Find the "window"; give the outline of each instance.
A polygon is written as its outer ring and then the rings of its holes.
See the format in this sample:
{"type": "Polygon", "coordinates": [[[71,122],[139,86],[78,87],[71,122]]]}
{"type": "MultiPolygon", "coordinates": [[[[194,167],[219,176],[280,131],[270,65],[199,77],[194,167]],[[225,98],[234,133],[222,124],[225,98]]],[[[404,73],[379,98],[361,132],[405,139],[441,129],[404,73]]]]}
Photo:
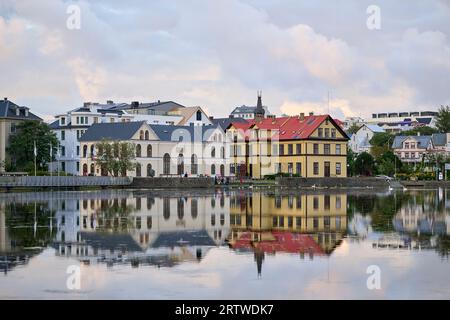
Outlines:
{"type": "Polygon", "coordinates": [[[314,210],[318,210],[319,208],[319,198],[316,196],[314,196],[313,201],[313,208],[314,210]]]}
{"type": "Polygon", "coordinates": [[[319,222],[318,217],[314,217],[313,220],[313,227],[314,229],[318,229],[319,225],[319,222]]]}
{"type": "Polygon", "coordinates": [[[196,119],[197,121],[201,121],[202,119],[202,113],[199,109],[196,113],[196,119]]]}
{"type": "Polygon", "coordinates": [[[65,172],[66,171],[65,168],[66,170],[65,166],[65,162],[63,162],[65,161],[61,162],[62,171],[65,172]]]}
{"type": "Polygon", "coordinates": [[[141,177],[141,164],[138,163],[136,166],[136,177],[141,177]]]}
{"type": "Polygon", "coordinates": [[[163,157],[163,174],[167,175],[170,174],[170,165],[171,159],[169,154],[167,152],[163,157]]]}
{"type": "Polygon", "coordinates": [[[340,144],[336,144],[336,154],[340,155],[341,153],[341,145],[340,144]]]}
{"type": "Polygon", "coordinates": [[[65,125],[65,118],[61,118],[60,121],[60,125],[65,125]]]}
{"type": "Polygon", "coordinates": [[[76,117],[76,124],[80,124],[80,118],[78,117],[76,117]]]}
{"type": "Polygon", "coordinates": [[[314,175],[318,175],[319,173],[319,164],[318,162],[314,162],[313,165],[313,173],[314,175]]]}
{"type": "Polygon", "coordinates": [[[275,199],[275,207],[277,208],[281,208],[282,200],[281,196],[276,196],[275,199]]]}
{"type": "Polygon", "coordinates": [[[302,205],[302,200],[301,196],[297,196],[296,203],[296,207],[297,209],[301,209],[302,205]]]}
{"type": "Polygon", "coordinates": [[[215,153],[216,155],[215,148],[216,147],[212,147],[211,153],[211,157],[214,158],[215,158],[215,153]]]}
{"type": "Polygon", "coordinates": [[[284,145],[280,144],[279,147],[279,154],[280,156],[284,155],[284,145]]]}
{"type": "Polygon", "coordinates": [[[147,229],[151,229],[152,227],[152,218],[151,216],[147,216],[147,229]]]}
{"type": "Polygon", "coordinates": [[[301,175],[301,164],[302,163],[298,162],[296,164],[296,175],[297,173],[300,177],[301,175]]]}
{"type": "Polygon", "coordinates": [[[404,148],[407,149],[409,149],[409,142],[405,142],[404,144],[404,148]]]}
{"type": "Polygon", "coordinates": [[[284,227],[284,216],[279,216],[279,225],[277,226],[281,227],[284,227]]]}
{"type": "Polygon", "coordinates": [[[65,139],[65,132],[63,129],[61,132],[61,140],[64,141],[65,139]]]}
{"type": "Polygon", "coordinates": [[[110,122],[113,123],[115,122],[115,119],[114,118],[110,118],[110,122]]]}
{"type": "Polygon", "coordinates": [[[296,144],[296,153],[297,155],[301,154],[301,144],[296,144]]]}
{"type": "Polygon", "coordinates": [[[293,163],[288,163],[288,172],[289,174],[293,174],[293,163]]]}
{"type": "Polygon", "coordinates": [[[164,198],[163,201],[163,216],[165,220],[168,220],[170,217],[170,198],[164,198]]]}
{"type": "Polygon", "coordinates": [[[88,124],[88,118],[86,115],[84,122],[86,124],[88,124]]]}
{"type": "Polygon", "coordinates": [[[320,128],[318,130],[318,137],[323,137],[323,130],[324,129],[320,128]]]}
{"type": "Polygon", "coordinates": [[[83,145],[83,157],[86,158],[87,156],[87,147],[88,149],[87,145],[83,145]]]}
{"type": "Polygon", "coordinates": [[[330,155],[330,144],[324,144],[324,154],[328,155],[329,153],[330,155]]]}
{"type": "Polygon", "coordinates": [[[198,200],[194,198],[191,201],[191,215],[194,220],[198,215],[198,200]]]}
{"type": "Polygon", "coordinates": [[[180,220],[182,220],[184,216],[184,202],[183,198],[179,198],[181,199],[178,199],[177,204],[177,215],[180,220]]]}
{"type": "Polygon", "coordinates": [[[149,132],[147,129],[145,132],[145,140],[149,140],[149,132]]]}
{"type": "Polygon", "coordinates": [[[319,154],[319,144],[315,143],[314,145],[313,143],[313,153],[315,154],[319,154]]]}
{"type": "Polygon", "coordinates": [[[331,136],[332,138],[336,138],[336,129],[332,128],[331,131],[331,136]]]}
{"type": "Polygon", "coordinates": [[[76,171],[79,172],[80,164],[79,162],[76,162],[76,171]]]}
{"type": "Polygon", "coordinates": [[[65,148],[65,146],[61,146],[61,155],[64,156],[66,155],[65,148]]]}
{"type": "Polygon", "coordinates": [[[212,214],[211,217],[211,225],[214,226],[215,226],[216,218],[214,214],[212,214]]]}
{"type": "Polygon", "coordinates": [[[336,164],[336,175],[341,175],[341,164],[342,163],[338,162],[336,164]]]}
{"type": "Polygon", "coordinates": [[[331,200],[330,195],[325,195],[324,198],[324,209],[326,210],[330,210],[330,204],[331,200]]]}
{"type": "Polygon", "coordinates": [[[141,157],[141,146],[142,145],[138,144],[136,146],[136,157],[141,157]]]}
{"type": "Polygon", "coordinates": [[[288,228],[292,228],[293,226],[293,218],[294,217],[290,216],[288,218],[288,228]]]}
{"type": "Polygon", "coordinates": [[[300,229],[301,227],[301,217],[296,217],[296,225],[297,229],[300,229]]]}
{"type": "Polygon", "coordinates": [[[336,209],[341,209],[341,198],[340,196],[336,196],[336,205],[335,203],[336,209]]]}
{"type": "Polygon", "coordinates": [[[236,173],[235,168],[235,164],[230,164],[230,174],[233,175],[236,173]]]}
{"type": "Polygon", "coordinates": [[[324,227],[325,229],[329,229],[330,227],[330,216],[325,216],[324,219],[324,227]]]}
{"type": "Polygon", "coordinates": [[[325,128],[325,137],[328,138],[329,136],[330,129],[329,128],[325,128]]]}
{"type": "Polygon", "coordinates": [[[288,144],[288,155],[293,155],[293,144],[288,144]]]}
{"type": "Polygon", "coordinates": [[[141,130],[140,129],[139,140],[144,140],[144,132],[145,131],[141,130]]]}
{"type": "Polygon", "coordinates": [[[147,164],[147,176],[149,177],[153,177],[154,175],[152,168],[152,165],[151,164],[147,164]]]}
{"type": "Polygon", "coordinates": [[[152,157],[152,145],[148,145],[147,148],[147,157],[150,158],[152,157]]]}
{"type": "Polygon", "coordinates": [[[98,117],[94,117],[93,120],[94,123],[98,123],[98,117]]]}
{"type": "Polygon", "coordinates": [[[214,164],[212,164],[211,167],[211,175],[215,175],[216,173],[216,169],[214,164]]]}
{"type": "Polygon", "coordinates": [[[198,170],[197,157],[195,154],[192,154],[191,159],[191,174],[195,175],[198,174],[198,170]]]}
{"type": "Polygon", "coordinates": [[[79,156],[80,154],[80,146],[77,146],[76,149],[76,155],[79,156]]]}

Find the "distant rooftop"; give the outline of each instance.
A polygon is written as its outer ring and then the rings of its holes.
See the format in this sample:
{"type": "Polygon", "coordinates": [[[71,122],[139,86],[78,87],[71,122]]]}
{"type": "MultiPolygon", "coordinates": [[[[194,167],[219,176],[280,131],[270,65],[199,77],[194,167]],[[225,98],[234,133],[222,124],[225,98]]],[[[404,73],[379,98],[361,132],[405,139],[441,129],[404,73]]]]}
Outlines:
{"type": "Polygon", "coordinates": [[[18,119],[23,120],[33,120],[42,121],[42,119],[29,111],[29,108],[24,106],[19,106],[16,104],[9,100],[6,97],[2,100],[0,100],[0,118],[18,119]]]}

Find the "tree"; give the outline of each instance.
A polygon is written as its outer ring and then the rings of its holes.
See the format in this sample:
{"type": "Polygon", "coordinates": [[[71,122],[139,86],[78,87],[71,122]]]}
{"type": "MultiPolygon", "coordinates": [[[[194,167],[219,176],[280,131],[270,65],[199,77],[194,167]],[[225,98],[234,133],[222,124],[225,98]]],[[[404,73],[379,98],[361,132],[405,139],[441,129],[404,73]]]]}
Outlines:
{"type": "Polygon", "coordinates": [[[348,148],[347,153],[347,157],[348,173],[346,173],[350,176],[353,176],[355,173],[355,168],[354,164],[355,162],[355,155],[351,148],[348,148]]]}
{"type": "Polygon", "coordinates": [[[436,117],[436,126],[439,131],[439,132],[444,133],[450,132],[450,109],[448,105],[444,107],[445,106],[441,106],[436,117]]]}
{"type": "Polygon", "coordinates": [[[52,161],[58,147],[59,146],[56,134],[51,131],[47,124],[36,121],[24,121],[17,126],[17,133],[11,136],[8,150],[11,160],[11,166],[12,170],[23,170],[32,171],[34,167],[34,143],[36,143],[37,154],[36,159],[37,167],[41,170],[47,170],[47,166],[48,162],[52,161]],[[50,157],[50,146],[53,146],[52,155],[50,157]]]}
{"type": "Polygon", "coordinates": [[[347,131],[348,134],[354,134],[359,130],[360,126],[355,123],[353,123],[347,131]]]}
{"type": "Polygon", "coordinates": [[[104,171],[108,172],[108,174],[115,176],[119,176],[119,174],[125,177],[128,170],[133,170],[137,164],[131,161],[135,158],[135,148],[133,144],[125,142],[120,142],[116,141],[112,142],[105,140],[103,140],[96,145],[97,151],[96,164],[104,171]]]}
{"type": "Polygon", "coordinates": [[[437,129],[427,126],[422,126],[409,130],[398,133],[398,135],[405,136],[416,136],[419,134],[423,136],[431,135],[439,132],[437,129]]]}
{"type": "Polygon", "coordinates": [[[374,134],[372,138],[369,142],[372,146],[385,147],[389,148],[390,150],[394,137],[392,134],[385,132],[378,132],[374,134]]]}
{"type": "Polygon", "coordinates": [[[367,176],[372,176],[375,169],[375,163],[374,159],[369,153],[365,152],[361,153],[360,153],[356,159],[355,164],[355,170],[356,174],[367,176]]]}
{"type": "Polygon", "coordinates": [[[388,151],[378,157],[376,157],[376,167],[377,171],[379,174],[383,174],[389,176],[393,176],[395,173],[400,171],[402,167],[402,163],[398,157],[391,151],[388,151]]]}

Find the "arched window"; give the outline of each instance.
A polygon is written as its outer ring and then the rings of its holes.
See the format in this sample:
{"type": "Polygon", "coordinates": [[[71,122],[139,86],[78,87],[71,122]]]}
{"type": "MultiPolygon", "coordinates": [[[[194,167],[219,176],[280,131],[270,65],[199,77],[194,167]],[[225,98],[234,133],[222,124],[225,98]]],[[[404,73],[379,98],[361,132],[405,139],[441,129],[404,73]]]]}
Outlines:
{"type": "Polygon", "coordinates": [[[136,157],[141,157],[141,146],[142,145],[138,144],[136,146],[136,157]]]}
{"type": "Polygon", "coordinates": [[[95,151],[95,146],[93,145],[91,145],[90,150],[90,156],[93,157],[94,157],[94,152],[95,154],[94,149],[95,151]]]}
{"type": "Polygon", "coordinates": [[[145,132],[145,140],[149,140],[149,132],[147,129],[145,132]]]}
{"type": "Polygon", "coordinates": [[[216,153],[215,148],[216,147],[212,147],[211,152],[211,157],[214,158],[215,158],[216,153]]]}
{"type": "Polygon", "coordinates": [[[177,207],[177,214],[179,219],[182,220],[184,216],[184,201],[181,197],[179,200],[178,198],[177,207]]]}
{"type": "Polygon", "coordinates": [[[168,220],[170,217],[170,198],[164,198],[163,201],[163,216],[165,220],[168,220]]]}
{"type": "Polygon", "coordinates": [[[154,176],[152,168],[152,165],[151,164],[147,164],[147,175],[148,177],[152,177],[154,176]]]}
{"type": "Polygon", "coordinates": [[[138,164],[136,166],[136,177],[141,177],[141,166],[142,165],[138,164]]]}
{"type": "Polygon", "coordinates": [[[83,145],[83,157],[86,158],[87,156],[87,147],[88,149],[87,145],[83,145]]]}
{"type": "Polygon", "coordinates": [[[223,159],[225,159],[225,148],[223,147],[221,147],[220,153],[220,157],[223,159]]]}
{"type": "Polygon", "coordinates": [[[223,178],[225,175],[225,167],[222,163],[220,166],[220,174],[223,178]]]}
{"type": "Polygon", "coordinates": [[[197,121],[201,121],[202,119],[202,113],[199,109],[196,113],[196,119],[197,121]]]}
{"type": "Polygon", "coordinates": [[[148,158],[152,157],[152,145],[148,145],[147,148],[147,157],[150,157],[148,158]]]}
{"type": "Polygon", "coordinates": [[[94,165],[93,162],[90,166],[90,172],[93,176],[95,171],[94,165]]]}
{"type": "Polygon", "coordinates": [[[88,173],[88,168],[87,164],[83,164],[83,176],[86,176],[88,173]]]}
{"type": "Polygon", "coordinates": [[[179,175],[183,175],[184,173],[184,158],[183,154],[179,154],[177,161],[177,174],[179,175]]]}
{"type": "Polygon", "coordinates": [[[194,175],[198,174],[198,169],[197,156],[194,154],[192,154],[191,159],[191,174],[194,175]]]}
{"type": "Polygon", "coordinates": [[[163,174],[165,175],[169,175],[170,173],[170,165],[171,159],[169,154],[167,152],[163,157],[163,174]]]}
{"type": "Polygon", "coordinates": [[[140,138],[140,140],[144,140],[144,131],[142,130],[140,130],[139,140],[140,138]]]}
{"type": "Polygon", "coordinates": [[[216,173],[216,169],[214,164],[212,164],[211,167],[211,175],[215,175],[216,173]]]}
{"type": "Polygon", "coordinates": [[[191,201],[191,215],[193,219],[197,219],[196,218],[198,215],[198,200],[194,198],[191,201]]]}

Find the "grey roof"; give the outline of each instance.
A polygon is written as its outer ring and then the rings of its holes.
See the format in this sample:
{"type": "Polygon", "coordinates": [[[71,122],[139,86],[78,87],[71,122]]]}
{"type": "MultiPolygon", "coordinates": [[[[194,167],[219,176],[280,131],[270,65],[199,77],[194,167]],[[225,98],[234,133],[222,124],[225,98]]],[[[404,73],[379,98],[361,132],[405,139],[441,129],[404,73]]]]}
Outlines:
{"type": "Polygon", "coordinates": [[[149,125],[161,141],[172,141],[179,142],[181,137],[183,142],[190,141],[206,141],[215,129],[220,127],[216,125],[200,126],[192,126],[194,125],[186,126],[164,125],[156,125],[152,124],[149,125]]]}
{"type": "Polygon", "coordinates": [[[432,140],[434,145],[437,146],[445,146],[447,143],[447,134],[443,133],[439,133],[437,134],[432,134],[432,140]]]}
{"type": "Polygon", "coordinates": [[[396,136],[394,139],[392,146],[393,149],[397,149],[401,148],[402,142],[408,138],[412,138],[418,142],[418,148],[422,149],[426,149],[428,146],[431,140],[431,136],[396,136]]]}
{"type": "Polygon", "coordinates": [[[90,125],[79,125],[73,126],[71,122],[66,125],[61,126],[59,120],[60,119],[58,119],[49,124],[50,129],[53,130],[61,130],[80,129],[85,129],[90,128],[90,125]]]}
{"type": "Polygon", "coordinates": [[[164,232],[160,233],[151,246],[154,248],[163,247],[175,247],[184,245],[191,246],[215,246],[215,243],[207,232],[206,230],[193,230],[191,231],[186,231],[164,232]]]}
{"type": "Polygon", "coordinates": [[[81,235],[82,238],[86,243],[94,248],[98,248],[104,250],[110,250],[125,249],[131,252],[138,252],[143,251],[140,246],[136,244],[136,243],[130,234],[116,234],[97,232],[82,232],[81,235]]]}
{"type": "MultiPolygon", "coordinates": [[[[139,103],[138,109],[149,109],[157,111],[168,112],[176,108],[182,108],[186,107],[182,105],[173,101],[156,101],[158,102],[143,103],[139,103]]],[[[128,110],[133,109],[131,104],[128,104],[125,103],[118,105],[108,108],[110,110],[128,110]]]]}
{"type": "Polygon", "coordinates": [[[130,140],[134,134],[138,131],[142,124],[147,123],[144,121],[140,121],[136,122],[127,122],[105,123],[100,123],[94,124],[81,136],[80,141],[99,141],[103,139],[110,140],[130,140]]]}
{"type": "MultiPolygon", "coordinates": [[[[237,114],[250,113],[254,113],[257,107],[255,106],[249,106],[243,105],[239,107],[237,107],[230,113],[233,114],[237,114]]],[[[265,111],[265,113],[268,113],[268,108],[267,106],[263,106],[263,108],[265,111]]]]}
{"type": "Polygon", "coordinates": [[[16,113],[16,108],[27,109],[29,108],[25,107],[22,107],[8,100],[2,99],[4,100],[0,100],[0,118],[9,118],[13,119],[30,120],[35,120],[42,121],[42,119],[34,114],[28,111],[28,116],[26,116],[22,113],[18,115],[16,113]]]}
{"type": "Polygon", "coordinates": [[[231,123],[235,123],[237,122],[241,123],[245,123],[248,121],[243,118],[239,117],[233,118],[229,118],[229,117],[227,118],[219,118],[210,120],[212,121],[212,122],[215,126],[219,125],[223,130],[226,130],[231,123]]]}

